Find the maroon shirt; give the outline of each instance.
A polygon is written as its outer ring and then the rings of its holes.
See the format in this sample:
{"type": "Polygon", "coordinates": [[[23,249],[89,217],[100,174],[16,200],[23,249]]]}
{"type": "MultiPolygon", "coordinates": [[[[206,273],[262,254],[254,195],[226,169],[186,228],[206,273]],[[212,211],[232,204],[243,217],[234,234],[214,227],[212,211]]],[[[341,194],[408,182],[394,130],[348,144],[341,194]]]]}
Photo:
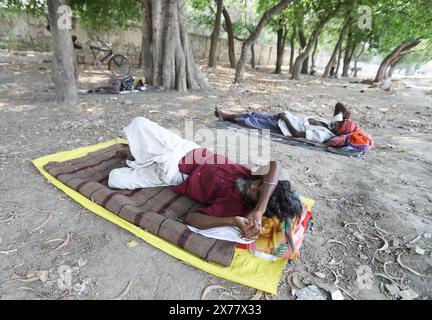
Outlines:
{"type": "Polygon", "coordinates": [[[188,179],[180,185],[174,186],[171,189],[178,194],[187,196],[208,206],[197,210],[197,212],[210,216],[223,217],[230,217],[243,215],[250,212],[253,208],[243,200],[243,196],[236,184],[236,179],[241,177],[246,179],[251,177],[251,171],[243,166],[235,163],[224,156],[215,154],[204,148],[199,148],[190,152],[183,157],[179,164],[179,172],[189,175],[188,179]]]}

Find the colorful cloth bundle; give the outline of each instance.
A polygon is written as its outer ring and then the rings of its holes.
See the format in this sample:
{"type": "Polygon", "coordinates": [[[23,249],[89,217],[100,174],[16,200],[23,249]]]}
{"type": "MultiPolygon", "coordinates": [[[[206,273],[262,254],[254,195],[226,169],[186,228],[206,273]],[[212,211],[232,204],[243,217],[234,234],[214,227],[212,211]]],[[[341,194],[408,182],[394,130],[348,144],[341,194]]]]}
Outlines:
{"type": "Polygon", "coordinates": [[[354,149],[363,151],[368,150],[374,146],[374,142],[371,136],[365,133],[354,121],[347,119],[342,124],[336,132],[337,136],[332,138],[327,141],[327,145],[331,147],[341,147],[348,146],[354,149]]]}
{"type": "Polygon", "coordinates": [[[264,216],[262,222],[264,230],[263,234],[254,242],[250,244],[238,244],[237,248],[245,249],[250,251],[258,256],[262,257],[261,253],[264,253],[267,259],[276,257],[278,259],[292,260],[293,261],[300,257],[300,248],[306,232],[308,228],[308,222],[310,222],[312,218],[311,210],[313,203],[306,201],[304,201],[302,213],[297,216],[292,220],[288,219],[281,220],[276,217],[269,218],[264,216]]]}

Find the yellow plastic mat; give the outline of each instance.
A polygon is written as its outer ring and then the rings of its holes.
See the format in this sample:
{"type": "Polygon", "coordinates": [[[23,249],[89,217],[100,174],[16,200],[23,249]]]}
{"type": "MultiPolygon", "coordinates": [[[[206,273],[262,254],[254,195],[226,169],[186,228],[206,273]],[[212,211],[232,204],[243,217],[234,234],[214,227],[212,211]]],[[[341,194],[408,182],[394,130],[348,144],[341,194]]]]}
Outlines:
{"type": "MultiPolygon", "coordinates": [[[[32,161],[35,166],[48,180],[52,184],[64,192],[73,199],[89,210],[104,218],[129,231],[146,242],[171,255],[185,262],[213,275],[260,290],[274,294],[276,294],[279,282],[285,266],[287,262],[286,260],[270,261],[258,258],[253,255],[246,250],[240,249],[235,250],[233,261],[231,265],[226,267],[213,263],[207,262],[175,245],[136,226],[123,219],[82,195],[56,179],[43,169],[47,163],[53,161],[62,162],[73,159],[82,157],[92,152],[120,143],[127,143],[127,141],[118,138],[104,143],[80,148],[41,157],[32,161]]],[[[314,200],[304,199],[309,207],[313,206],[314,200]]]]}

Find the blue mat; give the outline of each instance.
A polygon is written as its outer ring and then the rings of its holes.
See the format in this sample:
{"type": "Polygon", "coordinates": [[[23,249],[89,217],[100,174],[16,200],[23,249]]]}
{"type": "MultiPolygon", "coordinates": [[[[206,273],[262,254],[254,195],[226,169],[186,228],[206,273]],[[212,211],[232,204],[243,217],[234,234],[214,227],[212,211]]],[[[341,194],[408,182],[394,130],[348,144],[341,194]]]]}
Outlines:
{"type": "MultiPolygon", "coordinates": [[[[282,144],[291,145],[308,149],[312,150],[323,151],[344,156],[357,158],[361,157],[365,155],[365,151],[357,150],[350,147],[346,147],[336,148],[326,146],[326,145],[313,142],[303,139],[295,138],[272,132],[271,131],[270,136],[271,140],[282,144]]],[[[211,128],[222,129],[230,129],[242,131],[246,130],[248,128],[226,121],[217,121],[210,125],[211,128]]]]}

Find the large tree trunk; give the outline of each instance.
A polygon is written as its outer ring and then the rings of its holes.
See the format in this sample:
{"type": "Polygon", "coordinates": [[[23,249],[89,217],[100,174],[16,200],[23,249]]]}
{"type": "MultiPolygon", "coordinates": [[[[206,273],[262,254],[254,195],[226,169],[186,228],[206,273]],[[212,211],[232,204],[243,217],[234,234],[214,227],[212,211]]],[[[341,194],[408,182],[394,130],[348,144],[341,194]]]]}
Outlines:
{"type": "Polygon", "coordinates": [[[293,69],[295,53],[295,45],[296,31],[296,27],[294,24],[293,29],[293,31],[290,42],[290,60],[289,73],[291,74],[293,69]]]}
{"type": "Polygon", "coordinates": [[[330,70],[332,66],[336,62],[337,52],[340,51],[345,35],[346,32],[352,20],[351,16],[345,20],[345,21],[341,29],[338,40],[336,44],[330,59],[329,60],[324,72],[323,77],[326,78],[330,76],[330,70]]]}
{"type": "Polygon", "coordinates": [[[277,32],[277,57],[275,69],[274,73],[277,74],[281,74],[282,72],[282,68],[284,53],[285,49],[286,31],[284,27],[280,27],[280,28],[277,32]]]}
{"type": "Polygon", "coordinates": [[[208,66],[211,67],[215,67],[216,65],[218,49],[219,40],[220,36],[221,22],[222,11],[223,5],[223,0],[215,0],[217,5],[217,9],[216,13],[215,24],[214,29],[211,35],[210,47],[209,58],[208,66]]]}
{"type": "Polygon", "coordinates": [[[226,30],[226,31],[228,35],[228,51],[229,55],[230,65],[231,68],[235,68],[236,66],[235,48],[234,41],[234,31],[231,19],[230,18],[229,14],[225,7],[223,7],[222,14],[223,12],[225,22],[226,30]]]}
{"type": "MultiPolygon", "coordinates": [[[[299,38],[301,50],[304,50],[307,46],[307,41],[305,36],[303,27],[300,27],[299,30],[299,38]]],[[[303,63],[301,71],[302,74],[308,74],[309,56],[309,54],[308,54],[303,63]]]]}
{"type": "Polygon", "coordinates": [[[53,80],[55,85],[56,99],[59,101],[69,105],[74,105],[79,101],[76,82],[74,64],[73,43],[71,39],[71,35],[66,21],[64,21],[67,15],[63,12],[58,12],[60,6],[65,5],[66,1],[64,0],[48,0],[48,10],[50,25],[50,31],[52,35],[53,57],[53,80]],[[66,24],[61,23],[66,22],[66,24]]]}
{"type": "Polygon", "coordinates": [[[399,45],[384,59],[379,68],[376,76],[374,82],[380,82],[384,80],[387,74],[389,66],[402,54],[403,54],[410,50],[419,44],[420,44],[421,40],[419,37],[418,39],[417,39],[413,41],[403,43],[399,45]]]}
{"type": "Polygon", "coordinates": [[[243,73],[247,52],[250,47],[256,40],[264,27],[273,15],[281,11],[289,5],[293,0],[282,0],[275,6],[265,12],[261,18],[257,26],[247,39],[243,42],[241,54],[238,62],[236,68],[236,72],[235,76],[234,83],[241,83],[243,80],[243,73]]]}
{"type": "Polygon", "coordinates": [[[145,10],[152,10],[146,15],[151,17],[151,36],[147,34],[147,39],[151,39],[151,59],[153,67],[151,81],[152,85],[156,88],[174,89],[181,91],[200,89],[206,87],[206,82],[195,63],[189,39],[185,14],[182,0],[149,0],[149,7],[145,10]]]}
{"type": "Polygon", "coordinates": [[[298,80],[300,79],[300,75],[303,64],[303,63],[308,56],[318,38],[320,33],[324,27],[325,25],[330,19],[332,15],[328,15],[320,21],[318,23],[310,38],[308,43],[306,47],[299,55],[296,59],[293,68],[292,73],[292,77],[290,77],[294,80],[298,80]]]}
{"type": "Polygon", "coordinates": [[[151,0],[141,0],[141,6],[142,14],[141,12],[142,26],[142,35],[141,50],[139,67],[143,68],[145,81],[146,84],[151,84],[153,79],[153,64],[151,48],[152,38],[152,28],[151,5],[151,0]]]}

